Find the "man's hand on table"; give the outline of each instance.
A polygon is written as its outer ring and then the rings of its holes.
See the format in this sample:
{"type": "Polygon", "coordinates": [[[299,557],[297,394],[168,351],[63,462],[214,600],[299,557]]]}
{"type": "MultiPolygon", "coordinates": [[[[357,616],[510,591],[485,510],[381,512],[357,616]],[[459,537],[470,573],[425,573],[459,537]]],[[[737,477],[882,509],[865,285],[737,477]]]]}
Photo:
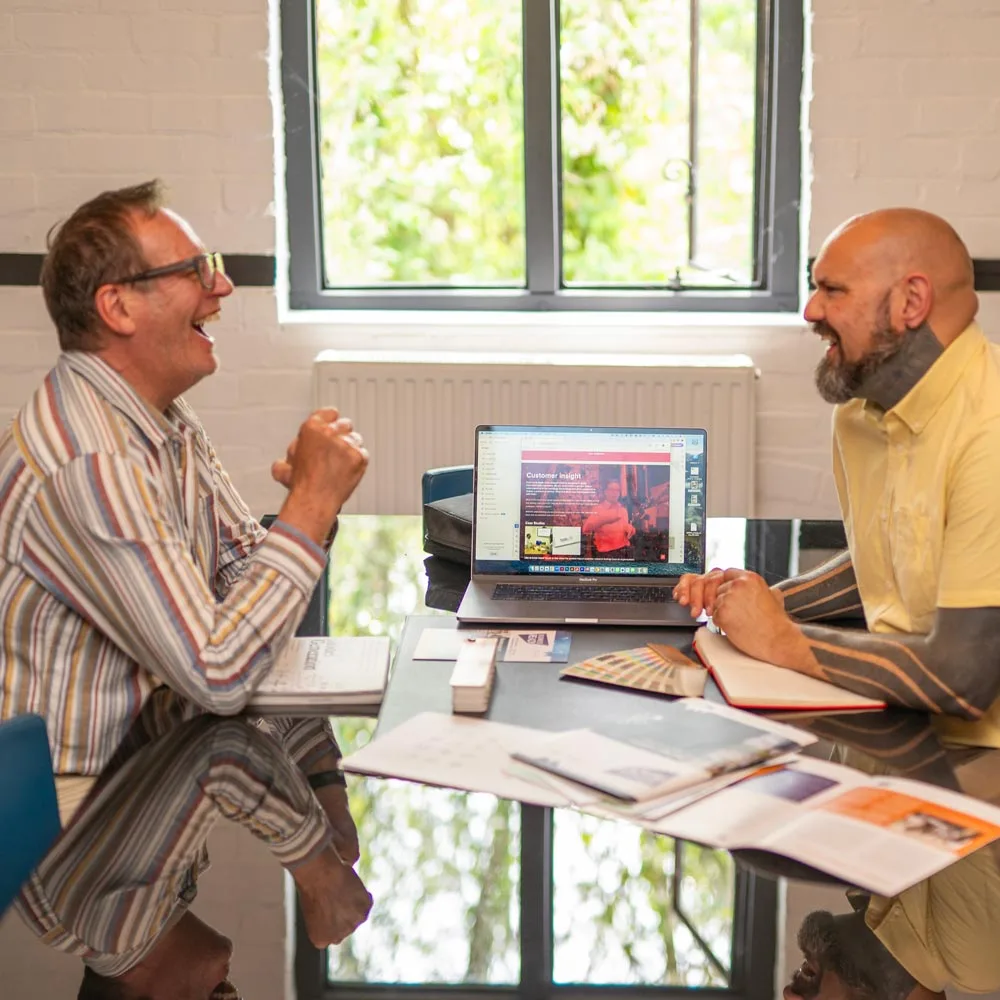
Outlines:
{"type": "Polygon", "coordinates": [[[770,587],[760,575],[742,569],[714,570],[702,575],[684,574],[675,588],[674,595],[680,604],[689,607],[693,619],[705,611],[738,649],[752,657],[805,673],[815,673],[818,668],[807,641],[798,627],[785,611],[782,593],[770,587]]]}

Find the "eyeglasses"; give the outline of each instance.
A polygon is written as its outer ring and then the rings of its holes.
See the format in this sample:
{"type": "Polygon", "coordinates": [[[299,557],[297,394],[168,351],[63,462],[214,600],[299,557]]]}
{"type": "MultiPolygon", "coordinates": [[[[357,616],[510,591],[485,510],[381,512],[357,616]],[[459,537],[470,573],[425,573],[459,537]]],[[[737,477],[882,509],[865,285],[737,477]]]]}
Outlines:
{"type": "Polygon", "coordinates": [[[223,256],[218,252],[209,252],[171,264],[155,268],[120,279],[112,284],[131,284],[175,274],[182,274],[191,270],[196,274],[204,290],[211,290],[214,286],[217,274],[226,277],[223,256]]]}

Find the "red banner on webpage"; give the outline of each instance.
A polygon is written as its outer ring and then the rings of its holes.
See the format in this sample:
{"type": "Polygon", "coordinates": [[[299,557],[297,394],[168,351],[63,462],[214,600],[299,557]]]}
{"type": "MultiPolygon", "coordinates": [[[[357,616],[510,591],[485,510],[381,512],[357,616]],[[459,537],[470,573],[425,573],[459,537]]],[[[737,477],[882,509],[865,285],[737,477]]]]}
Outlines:
{"type": "Polygon", "coordinates": [[[546,462],[593,463],[638,464],[648,465],[653,464],[670,464],[670,453],[666,451],[645,452],[577,451],[523,451],[521,458],[523,462],[546,462]]]}
{"type": "MultiPolygon", "coordinates": [[[[551,561],[580,559],[595,560],[611,559],[646,563],[671,561],[670,530],[670,463],[666,461],[635,463],[592,460],[586,463],[577,461],[583,453],[573,452],[569,460],[535,461],[521,459],[521,559],[551,561]]],[[[667,456],[657,452],[656,457],[666,460],[667,456]]],[[[612,453],[595,453],[603,457],[612,453]]],[[[682,494],[676,501],[683,504],[682,494]]]]}

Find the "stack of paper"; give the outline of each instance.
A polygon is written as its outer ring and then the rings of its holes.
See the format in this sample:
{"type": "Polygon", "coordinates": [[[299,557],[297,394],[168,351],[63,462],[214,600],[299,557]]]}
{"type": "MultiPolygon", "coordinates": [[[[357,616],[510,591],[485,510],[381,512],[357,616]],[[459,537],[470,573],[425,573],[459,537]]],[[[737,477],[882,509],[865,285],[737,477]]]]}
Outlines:
{"type": "Polygon", "coordinates": [[[453,712],[483,714],[488,709],[496,671],[495,665],[498,641],[496,637],[466,637],[459,649],[451,679],[453,712]]]}
{"type": "Polygon", "coordinates": [[[249,708],[258,714],[288,714],[314,716],[354,713],[359,714],[377,713],[386,687],[390,656],[389,638],[384,636],[294,638],[251,697],[249,708]]]}

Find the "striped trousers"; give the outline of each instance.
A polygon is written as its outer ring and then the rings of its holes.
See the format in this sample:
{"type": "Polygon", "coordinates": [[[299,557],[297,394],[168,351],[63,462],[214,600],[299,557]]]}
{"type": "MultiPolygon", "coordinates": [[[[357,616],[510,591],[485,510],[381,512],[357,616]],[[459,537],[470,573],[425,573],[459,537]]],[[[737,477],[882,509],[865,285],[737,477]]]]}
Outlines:
{"type": "Polygon", "coordinates": [[[197,876],[208,867],[206,841],[213,826],[222,818],[239,824],[267,846],[279,864],[291,869],[316,855],[331,840],[331,827],[302,771],[279,742],[245,718],[198,715],[135,749],[124,744],[76,814],[24,887],[15,907],[45,944],[79,956],[101,976],[119,976],[135,965],[151,950],[162,932],[178,919],[196,895],[197,876]]]}

